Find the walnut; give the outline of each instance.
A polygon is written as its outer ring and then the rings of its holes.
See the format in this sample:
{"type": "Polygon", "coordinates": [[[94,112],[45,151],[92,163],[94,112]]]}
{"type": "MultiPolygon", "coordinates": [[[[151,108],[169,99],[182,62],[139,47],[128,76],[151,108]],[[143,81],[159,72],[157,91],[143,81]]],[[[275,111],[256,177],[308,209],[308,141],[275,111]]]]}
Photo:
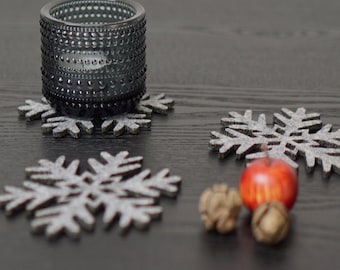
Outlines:
{"type": "Polygon", "coordinates": [[[284,240],[287,236],[289,232],[290,224],[290,220],[289,216],[288,211],[282,203],[275,201],[271,201],[273,202],[268,202],[261,205],[256,209],[253,215],[251,224],[254,237],[257,241],[262,243],[274,245],[284,240]]]}
{"type": "Polygon", "coordinates": [[[240,196],[237,190],[230,188],[225,184],[218,184],[204,191],[201,196],[199,204],[199,210],[201,213],[201,218],[204,223],[207,230],[211,230],[216,229],[220,233],[227,233],[231,231],[235,228],[237,219],[242,203],[240,196]]]}

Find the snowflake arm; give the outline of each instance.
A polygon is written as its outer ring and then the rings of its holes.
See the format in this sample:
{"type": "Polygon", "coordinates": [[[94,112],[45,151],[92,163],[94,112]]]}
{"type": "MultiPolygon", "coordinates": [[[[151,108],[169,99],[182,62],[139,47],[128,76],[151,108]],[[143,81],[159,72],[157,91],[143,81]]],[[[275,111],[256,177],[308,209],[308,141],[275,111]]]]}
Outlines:
{"type": "Polygon", "coordinates": [[[168,111],[173,108],[174,104],[174,100],[170,98],[166,98],[165,94],[161,92],[161,94],[154,96],[151,97],[149,94],[145,94],[141,99],[140,103],[137,105],[136,110],[139,112],[150,115],[154,112],[161,114],[167,114],[168,111]]]}
{"type": "MultiPolygon", "coordinates": [[[[279,144],[277,145],[268,145],[268,153],[271,158],[275,158],[280,159],[286,162],[292,167],[296,169],[298,168],[298,164],[292,159],[296,158],[298,152],[296,148],[294,150],[288,149],[286,148],[285,144],[279,144]]],[[[245,157],[247,161],[251,161],[256,159],[265,157],[267,155],[261,151],[259,152],[251,153],[246,155],[246,157],[245,157]]],[[[266,143],[268,142],[263,142],[266,143]]]]}
{"type": "Polygon", "coordinates": [[[299,108],[294,112],[286,108],[281,109],[282,114],[274,113],[274,123],[276,123],[276,129],[280,128],[281,132],[280,133],[284,132],[288,135],[290,135],[303,129],[307,129],[311,131],[320,129],[322,125],[320,118],[320,114],[314,113],[306,114],[305,108],[299,108]]]}
{"type": "Polygon", "coordinates": [[[321,147],[315,143],[313,144],[302,144],[297,146],[297,148],[301,154],[306,158],[306,164],[308,171],[312,171],[316,164],[317,163],[321,165],[323,169],[324,174],[326,177],[330,175],[332,170],[340,174],[340,148],[327,148],[321,147]]]}
{"type": "Polygon", "coordinates": [[[18,109],[19,114],[23,116],[29,121],[42,118],[43,120],[52,116],[56,115],[56,111],[52,108],[45,98],[42,98],[40,103],[32,100],[27,100],[25,101],[26,105],[19,106],[18,109]]]}
{"type": "Polygon", "coordinates": [[[250,110],[246,110],[248,111],[245,111],[244,115],[242,115],[236,112],[230,112],[229,115],[231,117],[222,118],[221,121],[222,126],[228,127],[232,129],[238,130],[248,133],[246,134],[250,134],[255,131],[263,131],[268,129],[267,127],[265,115],[264,114],[260,114],[258,120],[256,121],[252,120],[252,111],[250,110]]]}
{"type": "Polygon", "coordinates": [[[124,114],[115,116],[106,120],[102,123],[101,129],[103,133],[107,132],[112,129],[115,136],[119,136],[127,132],[131,134],[138,134],[141,128],[149,128],[151,124],[151,120],[147,118],[146,114],[128,114],[124,114]]]}
{"type": "Polygon", "coordinates": [[[62,116],[58,116],[60,117],[55,117],[47,119],[46,124],[45,122],[42,126],[43,133],[49,133],[52,131],[53,136],[56,137],[62,137],[66,135],[67,134],[71,135],[74,138],[79,138],[80,136],[81,130],[88,134],[92,134],[94,129],[94,126],[91,120],[83,120],[62,116]]]}
{"type": "Polygon", "coordinates": [[[263,137],[251,137],[235,130],[229,128],[225,128],[227,135],[217,132],[213,131],[211,134],[212,139],[210,141],[210,147],[214,150],[219,150],[219,158],[224,158],[236,149],[237,158],[242,158],[248,153],[255,149],[260,147],[267,140],[263,137]]]}
{"type": "Polygon", "coordinates": [[[160,193],[161,193],[170,197],[176,196],[176,195],[178,191],[178,185],[181,181],[181,178],[178,176],[170,176],[169,173],[170,175],[169,169],[163,169],[155,175],[144,181],[144,184],[149,188],[156,189],[160,191],[160,193]]]}
{"type": "Polygon", "coordinates": [[[77,238],[81,232],[81,228],[88,230],[92,230],[95,224],[95,220],[92,214],[87,207],[88,203],[88,197],[82,196],[76,199],[70,200],[70,202],[40,210],[36,212],[34,219],[31,223],[32,230],[35,232],[45,231],[46,236],[49,238],[53,238],[63,232],[73,238],[77,238]]]}
{"type": "Polygon", "coordinates": [[[155,200],[148,198],[120,198],[113,195],[102,195],[101,198],[101,202],[105,207],[105,211],[103,217],[103,221],[106,226],[110,225],[119,214],[119,226],[122,230],[126,230],[128,228],[133,224],[138,228],[144,228],[148,225],[152,218],[158,217],[162,212],[162,207],[153,205],[155,200]]]}
{"type": "Polygon", "coordinates": [[[43,159],[38,162],[40,166],[33,167],[29,167],[25,169],[26,174],[32,181],[43,182],[50,184],[57,182],[66,182],[69,184],[78,184],[82,181],[81,177],[76,174],[78,170],[79,164],[79,160],[73,160],[66,168],[64,164],[65,162],[65,156],[61,156],[54,162],[43,159]]]}
{"type": "Polygon", "coordinates": [[[332,129],[332,125],[330,124],[325,124],[318,132],[311,134],[310,135],[312,140],[313,140],[319,143],[320,145],[329,147],[333,147],[335,148],[340,147],[340,129],[337,129],[339,130],[333,132],[332,129]]]}
{"type": "Polygon", "coordinates": [[[111,178],[113,176],[118,175],[122,176],[128,173],[132,173],[141,168],[142,167],[141,163],[143,158],[139,156],[133,157],[128,157],[129,153],[127,151],[123,151],[117,154],[118,155],[113,156],[107,152],[101,152],[100,154],[102,158],[106,161],[106,165],[100,162],[93,158],[89,159],[88,162],[90,166],[94,172],[94,174],[89,173],[85,174],[89,177],[95,178],[96,182],[104,181],[111,178]]]}
{"type": "Polygon", "coordinates": [[[30,212],[47,203],[59,197],[65,197],[70,194],[69,190],[48,186],[43,185],[29,181],[23,183],[24,188],[20,188],[11,186],[5,186],[5,194],[0,194],[0,205],[5,206],[5,210],[7,214],[11,214],[15,212],[25,205],[26,205],[25,209],[30,212]]]}
{"type": "Polygon", "coordinates": [[[125,181],[120,181],[118,185],[121,189],[138,195],[146,196],[154,198],[158,198],[161,193],[169,196],[173,196],[177,193],[178,189],[177,184],[181,181],[180,177],[176,176],[169,176],[169,169],[164,169],[150,178],[150,170],[145,170],[134,176],[125,181]]]}

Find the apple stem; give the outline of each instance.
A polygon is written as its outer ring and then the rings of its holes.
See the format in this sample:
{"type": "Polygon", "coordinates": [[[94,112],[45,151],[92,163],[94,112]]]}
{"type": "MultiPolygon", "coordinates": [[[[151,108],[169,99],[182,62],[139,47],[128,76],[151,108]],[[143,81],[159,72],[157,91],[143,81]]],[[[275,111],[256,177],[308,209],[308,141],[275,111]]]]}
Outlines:
{"type": "Polygon", "coordinates": [[[267,164],[268,165],[272,164],[271,163],[271,159],[269,155],[269,151],[268,146],[267,144],[262,144],[261,146],[261,150],[264,152],[267,164]]]}

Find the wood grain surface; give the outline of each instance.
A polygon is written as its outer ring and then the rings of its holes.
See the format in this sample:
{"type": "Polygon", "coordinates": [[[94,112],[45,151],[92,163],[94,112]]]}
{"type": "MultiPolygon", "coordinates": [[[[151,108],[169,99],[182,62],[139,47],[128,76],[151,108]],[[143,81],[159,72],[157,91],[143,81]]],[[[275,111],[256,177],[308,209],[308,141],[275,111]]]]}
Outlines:
{"type": "Polygon", "coordinates": [[[176,100],[175,110],[167,116],[154,116],[151,130],[142,131],[139,135],[125,135],[118,138],[98,133],[83,136],[77,140],[68,137],[57,139],[49,135],[42,135],[39,121],[27,123],[19,117],[16,108],[28,98],[37,100],[41,97],[40,64],[39,9],[48,1],[2,0],[0,4],[0,158],[0,185],[20,185],[25,178],[24,167],[35,165],[40,158],[54,159],[60,155],[66,155],[68,160],[79,158],[85,170],[88,157],[99,157],[99,152],[104,150],[113,154],[126,149],[132,154],[144,156],[144,166],[154,171],[166,167],[184,179],[177,199],[163,198],[160,202],[164,209],[162,220],[153,222],[147,231],[131,230],[127,235],[120,235],[116,226],[106,232],[98,214],[96,230],[92,233],[83,233],[80,241],[73,241],[65,237],[53,242],[47,241],[44,236],[29,234],[29,219],[22,213],[10,218],[2,212],[0,216],[0,269],[204,269],[340,269],[340,175],[334,175],[324,180],[320,167],[310,174],[305,171],[303,158],[299,159],[299,197],[291,213],[293,222],[292,231],[287,241],[276,247],[265,247],[254,242],[249,227],[249,214],[243,209],[236,233],[226,236],[204,232],[197,209],[198,200],[202,191],[214,183],[224,181],[236,187],[245,164],[232,155],[224,160],[219,160],[217,154],[208,150],[209,132],[220,129],[220,119],[230,111],[242,112],[251,108],[255,115],[266,112],[268,124],[272,123],[272,114],[284,106],[293,109],[304,107],[310,112],[320,112],[324,124],[330,123],[340,129],[340,45],[340,2],[316,0],[277,0],[171,1],[141,0],[147,11],[148,23],[147,41],[148,89],[150,93],[165,93],[176,100]]]}

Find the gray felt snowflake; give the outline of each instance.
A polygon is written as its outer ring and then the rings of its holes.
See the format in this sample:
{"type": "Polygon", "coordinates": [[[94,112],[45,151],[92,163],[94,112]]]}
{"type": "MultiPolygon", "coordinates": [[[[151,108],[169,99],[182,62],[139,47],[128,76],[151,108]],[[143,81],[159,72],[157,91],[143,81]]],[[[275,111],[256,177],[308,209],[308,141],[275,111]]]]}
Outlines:
{"type": "Polygon", "coordinates": [[[86,230],[93,230],[95,223],[95,213],[103,208],[103,223],[108,226],[116,219],[119,219],[119,227],[124,230],[133,224],[139,228],[144,228],[149,224],[152,218],[159,216],[162,212],[162,208],[154,203],[161,195],[174,196],[178,193],[178,185],[181,180],[179,176],[169,176],[169,169],[164,169],[152,176],[149,169],[141,170],[142,157],[129,157],[127,152],[121,152],[114,156],[102,151],[101,156],[106,162],[101,162],[92,158],[87,161],[91,170],[78,174],[79,160],[73,160],[69,165],[65,165],[65,157],[61,156],[55,161],[39,160],[39,166],[26,168],[26,172],[28,180],[23,183],[23,187],[5,186],[5,193],[0,195],[0,203],[9,215],[23,207],[29,212],[33,213],[33,219],[31,223],[33,231],[44,231],[49,238],[65,233],[71,237],[79,237],[82,228],[86,230]]]}
{"type": "MultiPolygon", "coordinates": [[[[92,134],[95,128],[94,121],[74,118],[68,116],[58,115],[45,98],[42,98],[41,102],[26,100],[26,104],[18,107],[19,114],[25,117],[27,121],[39,119],[43,119],[42,129],[43,133],[52,133],[54,137],[62,137],[66,135],[69,135],[75,138],[79,138],[82,132],[88,134],[92,134]]],[[[106,133],[112,129],[114,136],[119,136],[125,133],[134,134],[138,134],[141,128],[149,128],[151,125],[151,119],[146,119],[154,113],[165,114],[173,108],[174,103],[173,99],[168,98],[163,94],[152,96],[147,94],[142,97],[140,102],[135,109],[137,113],[129,114],[125,113],[109,118],[102,119],[100,126],[102,132],[106,133]]]]}
{"type": "Polygon", "coordinates": [[[238,158],[246,157],[247,160],[263,157],[265,154],[259,151],[262,144],[267,144],[269,149],[269,156],[282,159],[297,169],[298,165],[294,160],[299,155],[305,157],[307,168],[311,171],[317,163],[321,164],[325,174],[328,175],[333,171],[340,174],[340,130],[332,131],[332,126],[329,124],[323,126],[318,113],[306,113],[305,108],[299,108],[295,112],[283,107],[280,113],[274,113],[274,123],[273,127],[268,127],[266,123],[266,119],[264,114],[260,114],[257,120],[252,120],[252,110],[247,110],[243,115],[236,112],[230,112],[228,117],[221,119],[221,123],[225,128],[224,133],[213,131],[211,135],[210,145],[212,149],[218,150],[221,158],[225,157],[232,152],[235,151],[238,158]]]}

